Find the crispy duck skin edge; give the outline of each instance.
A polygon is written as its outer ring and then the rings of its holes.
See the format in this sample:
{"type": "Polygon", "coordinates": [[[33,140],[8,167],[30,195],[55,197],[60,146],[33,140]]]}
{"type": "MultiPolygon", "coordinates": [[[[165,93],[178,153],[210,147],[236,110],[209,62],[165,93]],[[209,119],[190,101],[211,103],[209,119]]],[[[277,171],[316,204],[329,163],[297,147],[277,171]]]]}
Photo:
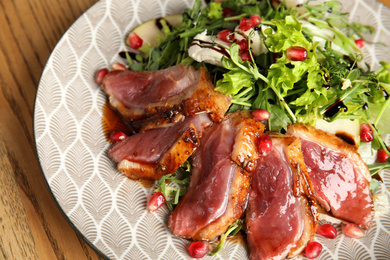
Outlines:
{"type": "Polygon", "coordinates": [[[145,164],[133,162],[123,159],[118,165],[118,170],[124,174],[131,179],[138,180],[140,179],[157,180],[161,179],[161,177],[167,174],[171,174],[175,172],[191,155],[199,146],[199,138],[195,128],[192,123],[184,133],[172,147],[157,164],[145,164]]]}
{"type": "Polygon", "coordinates": [[[319,213],[318,212],[318,206],[314,197],[314,192],[313,187],[308,174],[304,161],[301,149],[301,143],[299,138],[286,137],[289,138],[290,142],[287,146],[287,150],[286,153],[291,165],[293,170],[294,195],[301,200],[301,205],[304,205],[307,218],[310,222],[310,233],[301,235],[307,237],[302,237],[295,247],[291,249],[288,255],[288,258],[292,258],[296,256],[301,253],[306,246],[306,244],[314,238],[318,224],[319,213]]]}
{"type": "Polygon", "coordinates": [[[244,170],[240,167],[236,167],[238,172],[232,182],[235,185],[230,189],[235,191],[233,194],[229,193],[230,198],[228,204],[232,206],[227,209],[233,212],[230,214],[224,214],[220,217],[211,223],[206,227],[200,230],[194,235],[193,240],[205,240],[209,241],[225,233],[231,224],[233,224],[236,220],[241,218],[244,214],[247,203],[249,193],[250,183],[250,177],[249,173],[244,170]]]}
{"type": "Polygon", "coordinates": [[[257,120],[250,118],[244,118],[240,123],[241,125],[240,129],[236,135],[235,142],[233,149],[232,156],[232,160],[238,164],[241,167],[250,173],[253,172],[256,166],[256,162],[259,157],[257,150],[257,141],[260,136],[264,133],[265,125],[257,120]],[[240,145],[239,148],[235,146],[240,145]]]}
{"type": "Polygon", "coordinates": [[[334,135],[321,130],[315,128],[315,127],[299,123],[288,126],[287,134],[295,136],[301,138],[306,139],[305,136],[309,138],[308,141],[314,141],[320,144],[322,140],[327,140],[326,148],[329,148],[336,151],[340,151],[347,157],[352,159],[356,165],[355,170],[357,170],[359,174],[362,174],[369,183],[371,179],[370,173],[367,166],[362,159],[356,147],[346,142],[338,137],[334,135]],[[302,130],[305,134],[299,134],[302,130]]]}

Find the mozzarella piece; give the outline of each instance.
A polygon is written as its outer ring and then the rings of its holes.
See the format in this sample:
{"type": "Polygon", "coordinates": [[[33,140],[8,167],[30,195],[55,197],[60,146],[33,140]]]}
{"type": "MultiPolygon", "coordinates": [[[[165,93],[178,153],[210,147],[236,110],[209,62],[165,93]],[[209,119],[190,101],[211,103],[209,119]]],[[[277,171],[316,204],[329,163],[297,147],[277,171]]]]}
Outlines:
{"type": "Polygon", "coordinates": [[[224,55],[222,50],[224,47],[229,48],[229,44],[220,40],[215,36],[211,36],[207,35],[207,29],[205,31],[195,36],[193,41],[188,50],[188,53],[191,58],[198,62],[203,62],[222,67],[221,60],[224,55]]]}
{"type": "MultiPolygon", "coordinates": [[[[188,50],[188,53],[191,58],[198,62],[203,62],[222,67],[221,61],[222,57],[229,54],[229,48],[231,44],[220,40],[215,36],[207,35],[207,29],[205,31],[195,36],[193,41],[188,50]]],[[[245,39],[249,34],[251,37],[251,46],[253,55],[257,56],[262,53],[267,53],[268,50],[259,34],[257,30],[252,29],[245,31],[241,31],[237,25],[234,34],[234,39],[237,40],[245,39]]]]}
{"type": "Polygon", "coordinates": [[[267,53],[269,51],[268,50],[259,34],[260,33],[256,30],[252,29],[246,31],[242,31],[238,25],[235,29],[235,39],[240,40],[245,38],[250,35],[251,37],[251,42],[252,54],[253,52],[254,56],[257,56],[263,53],[267,53]]]}

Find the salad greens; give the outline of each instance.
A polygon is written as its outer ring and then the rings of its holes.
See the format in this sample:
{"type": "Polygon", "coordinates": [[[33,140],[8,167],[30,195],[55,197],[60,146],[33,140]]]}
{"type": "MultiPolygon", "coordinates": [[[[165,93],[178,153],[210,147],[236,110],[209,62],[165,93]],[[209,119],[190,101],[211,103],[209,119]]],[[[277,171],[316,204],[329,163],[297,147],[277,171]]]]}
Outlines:
{"type": "Polygon", "coordinates": [[[158,187],[154,192],[161,192],[166,199],[166,203],[169,209],[172,211],[179,201],[180,197],[184,196],[187,190],[190,180],[191,164],[187,160],[174,174],[170,175],[166,175],[161,178],[158,182],[158,187]],[[176,186],[171,185],[174,183],[176,186]]]}
{"type": "MultiPolygon", "coordinates": [[[[385,110],[370,109],[376,104],[384,102],[390,89],[390,81],[389,64],[384,61],[376,72],[370,71],[362,61],[362,50],[355,44],[354,36],[363,37],[364,33],[373,31],[372,27],[349,22],[346,13],[341,13],[341,4],[337,1],[329,1],[319,5],[313,5],[308,2],[301,5],[306,11],[301,15],[297,8],[288,9],[282,4],[276,9],[272,7],[270,1],[236,0],[227,0],[222,3],[212,2],[207,6],[202,8],[201,1],[196,0],[193,8],[185,11],[182,24],[175,28],[163,27],[166,36],[157,47],[147,47],[143,49],[144,55],[136,55],[137,63],[128,57],[131,70],[154,70],[166,68],[176,64],[181,64],[206,67],[214,77],[217,90],[224,94],[232,96],[232,105],[230,112],[240,109],[248,108],[252,109],[261,108],[271,112],[271,118],[268,124],[269,130],[282,131],[288,124],[299,122],[314,125],[318,119],[333,121],[338,118],[346,118],[367,121],[374,119],[377,114],[376,124],[385,110]],[[188,47],[196,35],[206,30],[208,34],[215,35],[223,29],[233,30],[239,24],[240,18],[258,13],[262,18],[260,34],[270,52],[252,58],[251,62],[242,62],[239,53],[239,46],[234,43],[229,47],[230,57],[222,60],[223,68],[204,63],[198,63],[188,56],[188,47]],[[308,49],[308,58],[304,61],[291,61],[286,56],[286,50],[292,46],[300,46],[308,49]],[[223,17],[223,8],[230,8],[238,15],[223,17]],[[341,109],[333,112],[336,102],[341,109]]],[[[376,139],[381,137],[376,134],[376,139]]]]}
{"type": "MultiPolygon", "coordinates": [[[[191,65],[197,67],[205,67],[213,77],[217,92],[232,96],[232,103],[229,112],[241,109],[264,109],[270,112],[271,116],[267,123],[267,130],[284,132],[288,124],[299,123],[315,125],[317,120],[322,119],[331,122],[337,119],[349,119],[369,123],[373,130],[374,140],[371,144],[373,149],[383,149],[390,155],[389,151],[381,137],[381,127],[390,127],[383,117],[390,102],[390,63],[382,62],[376,71],[372,71],[368,65],[364,63],[362,50],[355,44],[356,39],[374,31],[372,27],[350,22],[347,14],[341,11],[341,4],[337,1],[328,1],[319,5],[313,5],[310,1],[290,9],[283,3],[276,7],[272,6],[271,1],[239,0],[226,0],[222,3],[212,2],[203,8],[200,0],[196,0],[192,9],[186,9],[183,15],[183,22],[179,27],[171,28],[166,24],[162,25],[165,36],[159,40],[159,45],[155,47],[150,46],[142,47],[143,54],[138,54],[133,58],[127,55],[130,69],[139,71],[163,69],[178,64],[191,65]],[[241,18],[248,17],[253,14],[259,14],[262,20],[255,30],[247,36],[248,44],[256,31],[267,47],[268,52],[255,57],[250,52],[250,60],[244,62],[240,56],[240,46],[233,42],[228,49],[230,56],[221,58],[222,67],[194,61],[188,54],[188,49],[194,37],[206,30],[208,35],[217,35],[219,31],[226,29],[232,30],[239,25],[241,18]],[[292,61],[287,56],[287,50],[294,46],[304,47],[307,51],[307,58],[302,61],[292,61]],[[231,15],[224,17],[223,12],[227,8],[232,11],[231,15]],[[305,12],[301,12],[299,8],[304,8],[305,12]]],[[[179,170],[181,178],[176,175],[162,177],[158,190],[162,192],[167,199],[170,210],[179,202],[179,197],[184,195],[190,178],[190,164],[188,163],[179,170]]],[[[231,226],[214,252],[218,252],[229,233],[236,232],[242,227],[238,221],[231,226]]],[[[377,174],[381,169],[390,169],[390,162],[369,165],[372,174],[377,174]]],[[[376,179],[370,184],[373,190],[379,186],[376,179]]]]}

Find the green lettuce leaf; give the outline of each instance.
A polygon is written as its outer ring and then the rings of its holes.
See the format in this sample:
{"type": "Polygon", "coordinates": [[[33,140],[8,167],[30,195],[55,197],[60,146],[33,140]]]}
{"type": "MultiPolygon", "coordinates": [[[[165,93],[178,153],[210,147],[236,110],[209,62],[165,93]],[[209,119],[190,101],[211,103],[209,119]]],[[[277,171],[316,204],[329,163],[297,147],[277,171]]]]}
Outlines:
{"type": "Polygon", "coordinates": [[[217,81],[216,85],[215,90],[220,92],[226,95],[230,95],[234,96],[235,95],[244,87],[250,87],[254,85],[253,77],[249,74],[244,71],[240,70],[232,70],[228,72],[223,74],[223,78],[217,81]]]}

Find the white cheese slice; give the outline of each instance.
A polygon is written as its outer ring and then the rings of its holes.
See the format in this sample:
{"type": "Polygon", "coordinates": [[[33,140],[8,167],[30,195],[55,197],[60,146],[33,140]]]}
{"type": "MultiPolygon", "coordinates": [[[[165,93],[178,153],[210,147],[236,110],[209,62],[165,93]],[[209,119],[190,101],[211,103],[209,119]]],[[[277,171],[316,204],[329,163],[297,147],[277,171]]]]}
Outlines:
{"type": "Polygon", "coordinates": [[[217,66],[222,66],[221,60],[224,55],[222,50],[224,47],[229,48],[229,44],[220,40],[215,36],[211,36],[207,35],[207,29],[205,31],[195,36],[193,41],[188,50],[188,53],[191,58],[198,62],[203,62],[211,64],[217,66]],[[220,46],[216,46],[219,44],[220,46]]]}
{"type": "MultiPolygon", "coordinates": [[[[229,54],[230,43],[225,42],[220,40],[215,36],[207,35],[207,29],[205,31],[195,36],[193,41],[188,49],[188,53],[191,58],[198,62],[203,62],[211,64],[217,66],[222,66],[221,61],[224,54],[229,54]]],[[[258,31],[252,29],[247,31],[241,31],[238,26],[235,30],[234,35],[235,40],[240,40],[246,38],[250,33],[251,37],[251,44],[252,52],[254,56],[258,56],[259,54],[268,52],[268,50],[258,32],[258,31]]]]}

